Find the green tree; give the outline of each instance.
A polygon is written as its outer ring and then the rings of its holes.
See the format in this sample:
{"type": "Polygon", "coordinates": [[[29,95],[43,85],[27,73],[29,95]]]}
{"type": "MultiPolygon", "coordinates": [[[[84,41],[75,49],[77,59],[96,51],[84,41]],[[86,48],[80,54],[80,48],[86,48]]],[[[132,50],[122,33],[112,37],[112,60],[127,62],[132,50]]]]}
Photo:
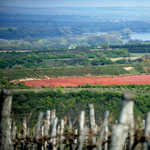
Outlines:
{"type": "Polygon", "coordinates": [[[102,46],[102,48],[106,50],[107,49],[109,48],[109,45],[106,43],[105,42],[102,46]]]}
{"type": "Polygon", "coordinates": [[[38,57],[37,61],[38,63],[38,67],[39,65],[39,63],[42,62],[42,58],[40,57],[38,57]]]}

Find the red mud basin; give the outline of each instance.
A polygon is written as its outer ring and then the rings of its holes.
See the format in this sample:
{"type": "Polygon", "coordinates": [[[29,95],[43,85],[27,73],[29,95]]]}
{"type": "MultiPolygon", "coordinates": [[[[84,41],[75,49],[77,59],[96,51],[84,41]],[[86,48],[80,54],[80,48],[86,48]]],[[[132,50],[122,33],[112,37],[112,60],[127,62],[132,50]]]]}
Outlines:
{"type": "Polygon", "coordinates": [[[130,76],[106,77],[100,77],[82,78],[77,78],[61,79],[57,79],[39,80],[26,81],[20,82],[28,86],[31,86],[40,87],[44,85],[44,86],[49,87],[66,86],[70,86],[84,85],[87,83],[88,83],[92,85],[96,84],[105,85],[111,85],[116,84],[114,85],[129,84],[150,84],[150,75],[133,75],[135,76],[130,76]]]}

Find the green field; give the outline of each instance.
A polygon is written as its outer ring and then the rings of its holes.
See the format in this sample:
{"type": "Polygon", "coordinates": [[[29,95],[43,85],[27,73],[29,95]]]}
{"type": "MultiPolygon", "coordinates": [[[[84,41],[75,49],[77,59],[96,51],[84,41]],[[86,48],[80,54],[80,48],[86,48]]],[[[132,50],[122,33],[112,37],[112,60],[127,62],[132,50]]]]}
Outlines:
{"type": "Polygon", "coordinates": [[[141,57],[147,54],[148,55],[150,55],[150,53],[130,53],[131,55],[131,57],[141,57]]]}
{"type": "Polygon", "coordinates": [[[150,73],[148,67],[149,69],[150,64],[148,63],[140,63],[138,64],[130,64],[108,65],[94,66],[90,66],[68,67],[61,67],[47,68],[43,68],[25,69],[19,69],[13,70],[15,69],[5,70],[0,70],[0,79],[7,79],[12,80],[19,79],[32,78],[36,78],[45,79],[45,75],[51,78],[56,78],[62,76],[85,76],[90,73],[92,77],[93,76],[105,76],[130,75],[142,74],[146,74],[150,73]],[[124,67],[133,67],[133,69],[129,70],[125,70],[124,67]]]}

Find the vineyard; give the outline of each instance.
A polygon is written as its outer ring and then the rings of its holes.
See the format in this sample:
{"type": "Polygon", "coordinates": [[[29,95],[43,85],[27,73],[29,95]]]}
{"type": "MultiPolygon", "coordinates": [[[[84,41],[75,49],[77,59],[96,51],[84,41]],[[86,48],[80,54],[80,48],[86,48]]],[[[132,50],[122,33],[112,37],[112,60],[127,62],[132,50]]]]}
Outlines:
{"type": "Polygon", "coordinates": [[[13,94],[12,90],[6,89],[2,89],[1,96],[1,106],[0,130],[1,135],[0,142],[0,149],[37,149],[41,150],[48,149],[75,149],[82,150],[80,149],[104,150],[119,150],[124,149],[133,150],[131,149],[141,150],[139,149],[148,150],[149,148],[149,132],[150,114],[148,111],[147,114],[146,119],[143,123],[143,127],[139,128],[136,128],[134,120],[134,113],[133,109],[135,98],[135,96],[129,93],[126,93],[122,95],[121,107],[118,120],[115,121],[115,124],[109,124],[110,120],[110,113],[107,109],[104,114],[100,125],[97,125],[95,115],[94,104],[88,104],[89,113],[89,117],[86,116],[86,113],[83,109],[80,113],[80,115],[75,117],[74,121],[69,117],[64,116],[60,121],[56,115],[58,110],[54,109],[50,110],[46,110],[46,117],[44,117],[43,112],[39,112],[38,120],[34,127],[35,128],[30,129],[27,125],[27,121],[30,116],[22,118],[22,122],[21,129],[18,130],[15,120],[11,120],[10,114],[13,101],[12,102],[13,94]]]}

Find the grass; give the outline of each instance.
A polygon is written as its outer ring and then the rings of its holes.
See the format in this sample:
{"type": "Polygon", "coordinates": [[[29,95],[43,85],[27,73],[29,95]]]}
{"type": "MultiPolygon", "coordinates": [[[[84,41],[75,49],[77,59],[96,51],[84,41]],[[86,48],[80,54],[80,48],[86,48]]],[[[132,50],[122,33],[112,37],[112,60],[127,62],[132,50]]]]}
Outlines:
{"type": "Polygon", "coordinates": [[[111,61],[116,61],[121,59],[125,59],[128,60],[129,59],[134,60],[138,58],[141,58],[139,57],[121,57],[119,58],[111,58],[110,57],[111,61]]]}
{"type": "MultiPolygon", "coordinates": [[[[66,93],[67,92],[78,92],[82,90],[87,90],[97,92],[115,92],[124,93],[128,93],[133,92],[131,93],[136,95],[139,94],[146,95],[144,94],[149,94],[150,87],[146,85],[142,85],[134,88],[125,87],[125,85],[120,86],[122,85],[119,86],[121,87],[115,87],[109,86],[105,87],[107,86],[103,86],[100,88],[96,88],[92,87],[88,88],[81,88],[77,87],[67,88],[62,88],[62,92],[66,93]]],[[[58,88],[53,88],[47,87],[45,88],[38,88],[30,89],[32,88],[28,89],[13,89],[13,91],[30,91],[39,92],[44,91],[42,92],[52,90],[56,91],[57,89],[58,88]]]]}
{"type": "Polygon", "coordinates": [[[145,54],[150,55],[150,53],[130,53],[132,57],[141,57],[145,55],[145,54]]]}

